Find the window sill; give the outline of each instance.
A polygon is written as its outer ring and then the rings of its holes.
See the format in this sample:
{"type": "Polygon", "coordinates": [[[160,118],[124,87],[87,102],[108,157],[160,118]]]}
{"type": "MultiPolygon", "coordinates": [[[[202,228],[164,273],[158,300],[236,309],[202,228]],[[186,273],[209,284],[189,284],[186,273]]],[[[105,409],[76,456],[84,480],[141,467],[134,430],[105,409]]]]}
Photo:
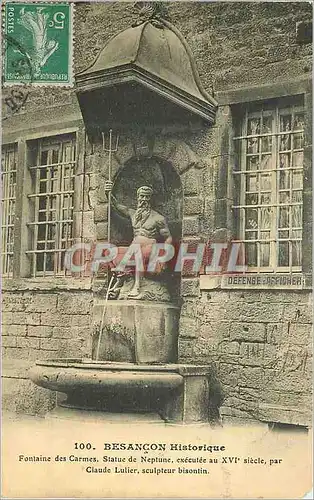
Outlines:
{"type": "Polygon", "coordinates": [[[63,290],[67,291],[88,290],[92,290],[92,281],[90,277],[84,278],[78,278],[46,277],[41,278],[2,278],[2,291],[33,291],[37,290],[40,291],[63,290]]]}
{"type": "Polygon", "coordinates": [[[234,289],[237,290],[241,289],[246,290],[282,290],[286,291],[307,290],[312,291],[312,274],[298,273],[287,274],[281,273],[248,273],[246,274],[225,274],[217,276],[218,275],[200,275],[200,290],[208,290],[221,289],[230,290],[234,289]]]}

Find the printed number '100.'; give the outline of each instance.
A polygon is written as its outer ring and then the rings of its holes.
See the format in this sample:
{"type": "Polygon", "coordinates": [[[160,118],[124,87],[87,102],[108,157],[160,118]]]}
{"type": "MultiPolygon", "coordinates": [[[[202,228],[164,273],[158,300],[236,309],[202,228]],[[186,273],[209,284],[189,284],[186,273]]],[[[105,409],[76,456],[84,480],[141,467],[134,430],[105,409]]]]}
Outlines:
{"type": "Polygon", "coordinates": [[[83,450],[85,449],[90,450],[92,447],[91,443],[75,443],[75,449],[79,450],[77,449],[83,450]]]}

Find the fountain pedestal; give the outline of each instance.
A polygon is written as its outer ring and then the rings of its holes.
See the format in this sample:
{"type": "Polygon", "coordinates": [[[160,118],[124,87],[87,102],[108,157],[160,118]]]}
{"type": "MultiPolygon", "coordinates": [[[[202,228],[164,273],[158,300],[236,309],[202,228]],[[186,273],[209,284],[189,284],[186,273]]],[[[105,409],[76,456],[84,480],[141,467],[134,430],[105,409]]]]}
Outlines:
{"type": "Polygon", "coordinates": [[[34,383],[43,387],[67,394],[67,400],[61,406],[73,409],[96,410],[104,412],[123,413],[157,413],[167,422],[185,423],[208,422],[210,378],[210,367],[178,364],[154,365],[137,365],[130,363],[95,362],[91,360],[58,359],[49,361],[37,362],[30,372],[30,377],[34,383]]]}
{"type": "Polygon", "coordinates": [[[103,299],[95,303],[93,314],[95,325],[95,333],[93,337],[93,343],[92,358],[99,360],[138,363],[175,363],[177,359],[177,352],[180,310],[177,306],[166,302],[153,302],[133,300],[111,300],[106,303],[103,299]],[[101,337],[99,342],[99,334],[101,337]]]}

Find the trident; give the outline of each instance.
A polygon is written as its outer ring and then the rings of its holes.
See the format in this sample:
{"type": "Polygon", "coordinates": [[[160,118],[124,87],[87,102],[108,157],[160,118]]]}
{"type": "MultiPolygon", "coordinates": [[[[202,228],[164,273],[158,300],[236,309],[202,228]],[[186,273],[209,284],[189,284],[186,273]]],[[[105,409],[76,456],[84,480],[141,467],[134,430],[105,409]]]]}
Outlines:
{"type": "MultiPolygon", "coordinates": [[[[108,152],[108,165],[109,163],[108,173],[109,181],[111,181],[112,154],[118,150],[119,134],[117,134],[116,143],[114,150],[112,147],[112,129],[110,129],[109,134],[109,149],[105,149],[105,141],[104,132],[102,132],[102,141],[103,151],[108,152]]],[[[103,308],[98,340],[97,344],[96,355],[96,361],[98,361],[103,328],[109,295],[114,278],[114,275],[112,275],[109,283],[107,289],[105,301],[103,308]]],[[[111,232],[111,190],[108,199],[108,242],[110,242],[111,232]]]]}
{"type": "MultiPolygon", "coordinates": [[[[105,139],[104,132],[102,132],[102,142],[103,150],[104,152],[108,152],[108,176],[110,183],[111,181],[112,158],[112,153],[116,152],[118,151],[119,135],[120,134],[117,134],[115,147],[113,150],[112,145],[112,140],[113,132],[111,128],[109,131],[109,147],[110,148],[106,149],[105,144],[105,139]]],[[[110,191],[108,199],[108,223],[107,221],[108,227],[108,242],[110,242],[111,234],[111,191],[110,191]]]]}

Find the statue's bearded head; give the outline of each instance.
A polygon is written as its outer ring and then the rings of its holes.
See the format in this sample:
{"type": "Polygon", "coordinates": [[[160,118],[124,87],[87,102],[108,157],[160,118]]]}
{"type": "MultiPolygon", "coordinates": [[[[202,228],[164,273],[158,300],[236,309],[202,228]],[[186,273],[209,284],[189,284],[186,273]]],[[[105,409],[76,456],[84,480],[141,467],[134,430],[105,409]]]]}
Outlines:
{"type": "Polygon", "coordinates": [[[141,186],[137,191],[137,208],[149,210],[151,206],[151,199],[153,192],[152,188],[148,186],[141,186]]]}

